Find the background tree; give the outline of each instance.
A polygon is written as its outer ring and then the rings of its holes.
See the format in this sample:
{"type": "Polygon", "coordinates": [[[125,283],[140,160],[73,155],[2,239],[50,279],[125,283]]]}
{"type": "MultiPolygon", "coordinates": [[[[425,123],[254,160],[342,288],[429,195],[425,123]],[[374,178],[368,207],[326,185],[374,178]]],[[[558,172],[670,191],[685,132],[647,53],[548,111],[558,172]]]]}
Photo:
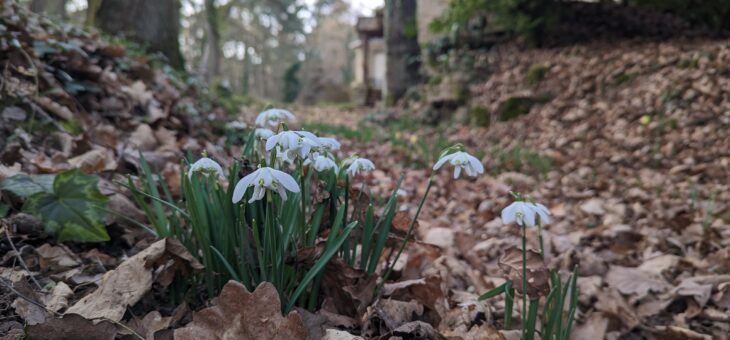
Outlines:
{"type": "Polygon", "coordinates": [[[178,0],[103,0],[96,13],[95,24],[103,31],[114,34],[123,34],[132,40],[145,46],[151,51],[160,52],[168,58],[171,65],[182,70],[184,63],[180,50],[178,40],[180,29],[180,5],[178,0]]]}
{"type": "Polygon", "coordinates": [[[384,30],[386,51],[386,75],[385,96],[386,104],[393,103],[402,96],[408,88],[417,84],[420,64],[420,50],[417,39],[416,0],[385,0],[384,30]]]}

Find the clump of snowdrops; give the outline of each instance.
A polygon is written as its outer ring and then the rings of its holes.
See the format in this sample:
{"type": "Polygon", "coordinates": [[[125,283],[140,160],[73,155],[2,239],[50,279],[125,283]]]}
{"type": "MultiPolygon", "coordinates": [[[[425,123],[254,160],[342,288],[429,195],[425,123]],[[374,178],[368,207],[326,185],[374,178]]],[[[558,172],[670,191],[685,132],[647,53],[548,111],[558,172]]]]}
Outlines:
{"type": "MultiPolygon", "coordinates": [[[[229,123],[228,140],[244,140],[243,155],[227,171],[216,161],[204,155],[190,164],[181,179],[182,199],[175,201],[164,183],[141,157],[139,185],[130,178],[127,184],[159,237],[173,236],[181,240],[205,265],[205,272],[195,277],[213,297],[229,279],[240,281],[250,289],[265,281],[271,282],[280,292],[285,311],[297,306],[313,309],[318,306],[322,272],[326,265],[335,257],[371,276],[379,275],[384,283],[411,236],[415,222],[431,187],[432,178],[396,254],[383,264],[384,253],[397,209],[397,193],[400,188],[400,180],[384,203],[378,205],[365,193],[361,177],[376,168],[372,161],[355,155],[339,158],[340,143],[334,138],[318,136],[308,131],[289,130],[287,123],[296,119],[291,112],[280,109],[270,109],[258,114],[255,128],[249,129],[243,122],[229,123]]],[[[448,161],[455,166],[455,178],[463,171],[471,177],[484,172],[481,162],[464,152],[460,145],[445,151],[435,170],[448,161]]]]}
{"type": "MultiPolygon", "coordinates": [[[[263,281],[271,282],[279,291],[286,312],[295,306],[315,309],[320,301],[320,286],[324,268],[335,257],[367,274],[380,276],[379,290],[389,276],[412,235],[415,223],[431,188],[436,171],[450,163],[455,180],[463,175],[475,177],[484,173],[484,167],[480,161],[465,151],[463,145],[457,144],[443,151],[433,168],[424,193],[402,241],[388,256],[383,257],[397,207],[397,193],[400,188],[400,179],[386,201],[379,205],[366,195],[366,206],[362,207],[362,197],[350,197],[355,193],[363,196],[364,187],[353,190],[362,180],[362,175],[375,169],[373,161],[354,155],[340,158],[340,144],[335,138],[319,136],[307,131],[290,130],[286,124],[296,119],[291,112],[280,109],[269,109],[259,114],[255,122],[257,127],[249,129],[238,123],[228,131],[237,131],[245,142],[241,159],[234,162],[227,172],[214,160],[204,155],[188,166],[186,175],[181,177],[182,199],[174,201],[169,190],[142,158],[139,188],[130,177],[128,184],[159,237],[173,236],[181,240],[205,265],[205,272],[195,278],[207,288],[209,295],[215,295],[228,280],[235,279],[252,290],[263,281]]],[[[505,294],[513,290],[501,288],[505,294]]]]}

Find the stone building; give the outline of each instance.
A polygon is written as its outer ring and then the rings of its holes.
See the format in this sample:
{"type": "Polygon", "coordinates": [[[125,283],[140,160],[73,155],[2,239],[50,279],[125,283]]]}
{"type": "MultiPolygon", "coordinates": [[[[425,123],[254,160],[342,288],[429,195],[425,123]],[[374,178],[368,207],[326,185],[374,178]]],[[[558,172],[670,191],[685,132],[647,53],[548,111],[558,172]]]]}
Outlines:
{"type": "Polygon", "coordinates": [[[383,24],[383,9],[378,9],[373,17],[359,17],[357,20],[356,29],[358,40],[352,42],[351,47],[355,51],[353,63],[354,77],[352,85],[353,97],[356,103],[362,105],[371,105],[381,98],[385,83],[386,65],[386,60],[383,24]]]}
{"type": "Polygon", "coordinates": [[[414,63],[420,52],[419,48],[440,37],[430,32],[428,27],[433,19],[441,15],[446,8],[449,0],[386,0],[385,9],[379,9],[371,17],[359,17],[356,24],[357,39],[350,46],[354,51],[354,79],[352,85],[353,98],[356,103],[363,105],[371,105],[384,98],[391,102],[400,98],[408,88],[417,84],[419,80],[419,65],[414,63]]]}

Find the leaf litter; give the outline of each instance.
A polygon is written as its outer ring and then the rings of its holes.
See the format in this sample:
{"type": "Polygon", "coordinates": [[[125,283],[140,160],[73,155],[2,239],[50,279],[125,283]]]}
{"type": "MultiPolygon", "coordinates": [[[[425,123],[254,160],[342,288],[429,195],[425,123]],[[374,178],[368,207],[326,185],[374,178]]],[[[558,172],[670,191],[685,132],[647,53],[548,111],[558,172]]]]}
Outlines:
{"type": "MultiPolygon", "coordinates": [[[[572,337],[581,339],[618,338],[694,339],[727,338],[730,310],[730,163],[728,127],[730,108],[722,90],[730,85],[724,73],[730,54],[727,43],[712,40],[642,41],[546,50],[514,51],[508,46],[492,52],[494,64],[488,79],[471,87],[472,102],[493,112],[512,97],[550,95],[550,101],[532,107],[528,115],[484,129],[455,125],[399,131],[381,140],[343,140],[343,149],[375,160],[378,168],[364,180],[372,197],[386,196],[402,173],[405,177],[399,197],[401,219],[413,215],[427,177],[431,156],[416,151],[440,134],[481,152],[483,162],[493,173],[473,181],[451,182],[446,174],[436,176],[431,199],[427,201],[416,227],[418,239],[410,244],[398,267],[378,295],[372,294],[375,282],[335,264],[325,285],[330,287],[321,309],[314,313],[302,310],[281,316],[277,292],[264,284],[251,293],[237,283],[229,283],[219,297],[194,308],[159,300],[175,273],[198,269],[200,265],[173,240],[156,241],[129,222],[111,213],[104,223],[114,240],[97,248],[74,244],[67,246],[50,241],[17,212],[26,196],[52,190],[53,175],[73,167],[101,177],[100,190],[120,211],[134,208],[125,189],[113,184],[140,164],[140,155],[169,176],[164,176],[175,194],[183,149],[197,154],[204,150],[223,161],[241,153],[235,145],[227,154],[215,126],[229,121],[224,111],[197,95],[197,89],[135,57],[130,51],[82,32],[63,32],[45,20],[11,5],[3,7],[1,37],[20,46],[0,44],[3,82],[0,136],[2,199],[16,209],[3,224],[0,306],[0,331],[22,338],[24,323],[29,337],[110,339],[135,334],[148,338],[173,333],[176,338],[200,334],[219,338],[266,334],[270,337],[343,339],[408,337],[464,339],[501,339],[514,337],[514,332],[503,330],[504,300],[478,301],[478,295],[520,275],[507,260],[519,244],[519,230],[502,225],[497,214],[509,201],[508,192],[515,189],[547,203],[557,221],[544,230],[546,257],[535,267],[568,270],[579,264],[579,310],[572,337]],[[530,160],[505,158],[503,150],[532,149],[552,161],[547,173],[516,165],[530,160]],[[71,59],[87,72],[66,72],[89,87],[72,92],[52,72],[72,70],[71,59]],[[550,66],[543,82],[528,86],[523,80],[533,64],[550,66]],[[83,55],[57,47],[56,40],[70,37],[83,55]],[[636,75],[619,84],[612,80],[622,73],[636,75]],[[31,285],[31,277],[41,281],[43,290],[31,285]],[[683,67],[686,60],[697,60],[696,67],[683,67]],[[31,56],[32,66],[20,55],[24,52],[31,56]],[[49,125],[58,131],[44,134],[49,125]]],[[[371,116],[361,127],[364,110],[299,107],[307,120],[362,129],[388,129],[386,122],[417,113],[418,104],[371,116]]],[[[242,117],[250,119],[256,111],[244,107],[242,117]]],[[[514,317],[522,313],[516,303],[514,317]]]]}

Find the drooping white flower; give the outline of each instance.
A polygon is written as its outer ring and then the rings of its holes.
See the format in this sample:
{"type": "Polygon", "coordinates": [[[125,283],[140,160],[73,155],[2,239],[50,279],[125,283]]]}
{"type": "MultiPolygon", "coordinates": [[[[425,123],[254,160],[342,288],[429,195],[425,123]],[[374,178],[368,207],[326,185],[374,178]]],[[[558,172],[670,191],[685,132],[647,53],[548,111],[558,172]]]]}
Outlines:
{"type": "Polygon", "coordinates": [[[226,125],[226,129],[231,130],[243,130],[247,128],[247,124],[246,123],[239,120],[235,120],[235,121],[228,122],[226,125]]]}
{"type": "Polygon", "coordinates": [[[254,133],[255,133],[255,137],[265,140],[274,135],[274,133],[272,130],[265,128],[257,128],[254,133]]]}
{"type": "Polygon", "coordinates": [[[322,146],[330,150],[339,150],[341,145],[340,144],[335,138],[327,137],[318,137],[317,140],[321,146],[322,146]]]}
{"type": "Polygon", "coordinates": [[[475,157],[466,152],[458,151],[453,153],[442,156],[433,167],[433,170],[437,170],[443,166],[447,161],[454,166],[454,177],[455,179],[459,177],[463,168],[468,176],[475,177],[484,172],[484,168],[481,162],[475,157]]]}
{"type": "Polygon", "coordinates": [[[278,152],[283,152],[287,153],[286,158],[292,160],[296,157],[299,157],[305,159],[313,147],[320,146],[316,135],[306,131],[284,131],[268,138],[265,147],[266,151],[270,151],[276,147],[278,147],[278,152]]]}
{"type": "Polygon", "coordinates": [[[330,169],[334,169],[336,173],[338,171],[338,167],[334,160],[332,158],[318,154],[314,158],[313,167],[314,165],[315,170],[319,171],[320,172],[325,171],[330,169]]]}
{"type": "Polygon", "coordinates": [[[263,167],[244,177],[235,186],[232,199],[233,204],[241,201],[248,187],[253,186],[254,190],[252,197],[248,202],[251,203],[254,201],[262,199],[267,189],[277,192],[281,196],[283,200],[287,199],[286,191],[299,192],[300,188],[295,179],[290,175],[282,171],[267,167],[263,167]]]}
{"type": "Polygon", "coordinates": [[[355,157],[345,161],[345,165],[350,164],[346,171],[352,178],[361,172],[370,171],[375,169],[374,163],[368,159],[355,157]]]}
{"type": "Polygon", "coordinates": [[[189,177],[192,177],[194,173],[200,172],[207,175],[212,174],[216,175],[219,177],[225,177],[223,170],[220,164],[209,158],[203,157],[192,164],[189,169],[188,174],[189,177]]]}
{"type": "Polygon", "coordinates": [[[289,111],[283,109],[273,108],[272,109],[266,110],[260,113],[257,117],[255,121],[257,125],[263,127],[267,124],[273,127],[277,126],[282,120],[288,120],[293,121],[297,118],[289,111]]]}
{"type": "Polygon", "coordinates": [[[539,216],[539,221],[542,226],[550,223],[550,212],[543,204],[520,201],[515,201],[507,207],[502,210],[501,215],[502,223],[507,224],[516,223],[522,226],[534,227],[537,221],[535,216],[539,216]]]}

